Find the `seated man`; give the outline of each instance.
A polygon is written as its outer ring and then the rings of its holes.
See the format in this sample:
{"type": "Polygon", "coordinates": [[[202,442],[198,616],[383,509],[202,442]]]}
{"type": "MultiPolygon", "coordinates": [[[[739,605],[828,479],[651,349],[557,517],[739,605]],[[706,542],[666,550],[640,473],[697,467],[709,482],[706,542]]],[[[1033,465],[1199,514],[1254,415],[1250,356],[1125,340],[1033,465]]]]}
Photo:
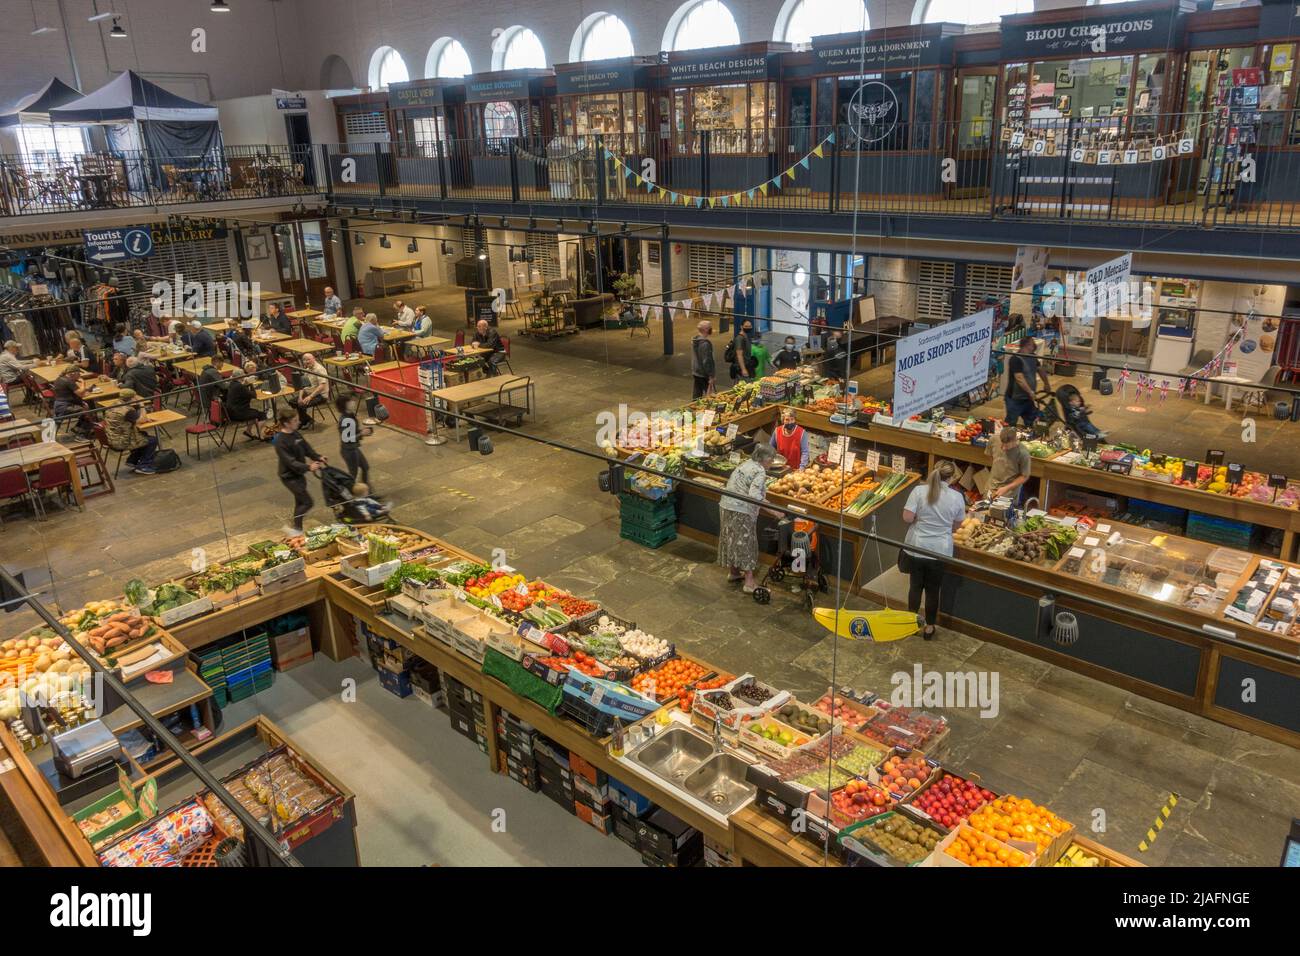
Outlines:
{"type": "Polygon", "coordinates": [[[490,350],[489,354],[485,356],[485,371],[490,375],[499,375],[499,365],[506,359],[504,345],[498,330],[492,327],[486,320],[480,319],[477,324],[475,338],[471,345],[490,350]]]}
{"type": "Polygon", "coordinates": [[[302,385],[296,393],[286,399],[287,403],[298,411],[299,430],[309,429],[313,424],[310,409],[327,401],[329,392],[329,383],[326,370],[312,354],[306,354],[303,358],[302,385]]]}
{"type": "Polygon", "coordinates": [[[357,333],[357,341],[361,350],[365,355],[373,357],[378,347],[382,343],[384,332],[378,322],[378,316],[374,313],[366,313],[365,321],[357,333]]]}
{"type": "Polygon", "coordinates": [[[118,382],[119,384],[123,383],[125,374],[127,370],[128,355],[124,352],[115,350],[112,355],[110,374],[114,381],[118,382]]]}
{"type": "Polygon", "coordinates": [[[417,337],[423,337],[432,334],[432,320],[426,313],[425,306],[416,306],[414,320],[411,328],[417,337]]]}
{"type": "Polygon", "coordinates": [[[85,399],[85,390],[82,384],[80,367],[72,363],[52,382],[52,390],[54,394],[53,413],[56,422],[75,415],[77,419],[74,429],[79,438],[88,439],[93,435],[93,419],[89,412],[89,406],[85,399]]]}
{"type": "Polygon", "coordinates": [[[410,329],[414,322],[415,316],[415,312],[401,300],[397,300],[394,305],[395,311],[395,324],[402,329],[410,329]]]}
{"type": "Polygon", "coordinates": [[[257,423],[262,421],[265,416],[263,411],[253,407],[256,394],[258,367],[254,361],[246,361],[241,373],[233,376],[227,387],[225,407],[226,416],[230,421],[244,424],[243,432],[248,438],[260,440],[262,436],[257,430],[257,423]]]}
{"type": "Polygon", "coordinates": [[[223,398],[226,386],[226,360],[219,352],[211,357],[210,364],[203,368],[197,381],[202,414],[207,415],[212,400],[223,398]]]}
{"type": "Polygon", "coordinates": [[[159,443],[156,435],[146,434],[139,429],[138,424],[143,414],[144,399],[131,389],[123,389],[120,394],[120,401],[109,406],[105,413],[105,429],[108,446],[116,451],[127,451],[126,464],[131,471],[137,474],[156,474],[153,465],[159,443]]]}
{"type": "Polygon", "coordinates": [[[121,382],[124,388],[129,388],[142,396],[151,397],[159,392],[159,384],[156,369],[151,361],[138,355],[126,359],[125,363],[126,367],[121,382]]]}
{"type": "Polygon", "coordinates": [[[189,331],[182,336],[182,340],[185,346],[199,358],[211,357],[216,350],[215,341],[211,333],[203,327],[203,323],[197,319],[189,321],[189,331]]]}

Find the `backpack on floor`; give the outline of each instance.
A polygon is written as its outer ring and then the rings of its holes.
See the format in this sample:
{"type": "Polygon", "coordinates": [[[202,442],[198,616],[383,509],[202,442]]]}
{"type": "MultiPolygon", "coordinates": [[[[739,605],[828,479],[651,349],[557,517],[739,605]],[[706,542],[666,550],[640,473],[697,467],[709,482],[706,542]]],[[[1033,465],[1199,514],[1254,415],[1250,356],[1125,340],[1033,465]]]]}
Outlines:
{"type": "Polygon", "coordinates": [[[171,449],[162,449],[156,455],[154,463],[154,468],[157,473],[168,473],[177,470],[181,467],[182,462],[177,452],[171,449]]]}

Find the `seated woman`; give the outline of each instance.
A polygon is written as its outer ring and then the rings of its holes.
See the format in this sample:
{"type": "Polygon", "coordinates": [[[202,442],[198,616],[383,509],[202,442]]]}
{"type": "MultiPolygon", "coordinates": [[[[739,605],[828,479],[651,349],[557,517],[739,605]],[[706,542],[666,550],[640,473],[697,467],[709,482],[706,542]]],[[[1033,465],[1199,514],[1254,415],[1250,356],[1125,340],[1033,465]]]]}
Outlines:
{"type": "Polygon", "coordinates": [[[256,396],[258,366],[254,361],[248,361],[243,364],[242,373],[232,377],[226,390],[225,408],[226,416],[230,421],[244,423],[243,434],[250,439],[259,440],[263,437],[256,423],[262,421],[266,415],[261,409],[253,407],[256,396]]]}

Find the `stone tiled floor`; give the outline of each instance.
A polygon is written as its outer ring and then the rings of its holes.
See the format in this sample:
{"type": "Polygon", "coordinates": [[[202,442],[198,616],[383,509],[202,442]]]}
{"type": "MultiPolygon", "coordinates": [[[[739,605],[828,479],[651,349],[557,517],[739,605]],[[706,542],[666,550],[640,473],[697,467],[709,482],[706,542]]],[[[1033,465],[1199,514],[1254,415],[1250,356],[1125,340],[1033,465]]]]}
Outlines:
{"type": "MultiPolygon", "coordinates": [[[[1136,857],[1140,838],[1171,790],[1183,799],[1145,861],[1152,863],[1274,865],[1291,817],[1300,812],[1300,752],[1199,718],[949,630],[930,644],[915,638],[888,645],[837,641],[810,619],[793,597],[779,593],[762,608],[726,584],[709,548],[681,537],[655,552],[619,539],[615,499],[597,493],[598,460],[501,436],[491,458],[470,453],[464,444],[430,448],[414,437],[382,428],[366,445],[376,489],[394,504],[394,518],[483,553],[504,547],[510,561],[563,587],[594,596],[608,607],[726,669],[752,671],[803,696],[819,694],[832,684],[889,692],[891,676],[919,662],[928,670],[997,670],[1002,691],[997,717],[980,718],[974,710],[951,710],[954,767],[980,772],[989,785],[1046,801],[1085,828],[1105,822],[1096,839],[1136,857]]],[[[115,494],[91,500],[84,514],[57,514],[43,524],[11,513],[0,536],[0,559],[63,605],[115,592],[132,575],[154,580],[185,572],[195,546],[220,559],[285,524],[290,498],[276,480],[271,449],[242,442],[235,450],[166,476],[123,477],[115,494]]],[[[643,412],[678,403],[690,393],[686,356],[663,357],[658,329],[652,339],[597,331],[544,343],[514,340],[514,369],[536,376],[540,411],[525,430],[596,452],[596,413],[624,401],[643,412]]],[[[459,290],[406,296],[428,305],[440,330],[463,327],[459,290]]],[[[323,453],[338,454],[332,422],[308,437],[323,453]]],[[[319,504],[311,518],[329,517],[319,504]]]]}

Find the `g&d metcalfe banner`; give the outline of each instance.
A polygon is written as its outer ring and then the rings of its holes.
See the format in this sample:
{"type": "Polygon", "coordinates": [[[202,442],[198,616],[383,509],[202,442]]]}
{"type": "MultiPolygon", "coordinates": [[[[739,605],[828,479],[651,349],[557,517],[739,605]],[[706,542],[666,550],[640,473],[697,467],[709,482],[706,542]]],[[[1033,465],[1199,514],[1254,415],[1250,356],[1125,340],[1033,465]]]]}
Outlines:
{"type": "Polygon", "coordinates": [[[927,411],[954,397],[986,384],[988,380],[994,310],[989,308],[958,320],[901,339],[896,345],[895,379],[892,416],[897,424],[914,415],[927,411]]]}

